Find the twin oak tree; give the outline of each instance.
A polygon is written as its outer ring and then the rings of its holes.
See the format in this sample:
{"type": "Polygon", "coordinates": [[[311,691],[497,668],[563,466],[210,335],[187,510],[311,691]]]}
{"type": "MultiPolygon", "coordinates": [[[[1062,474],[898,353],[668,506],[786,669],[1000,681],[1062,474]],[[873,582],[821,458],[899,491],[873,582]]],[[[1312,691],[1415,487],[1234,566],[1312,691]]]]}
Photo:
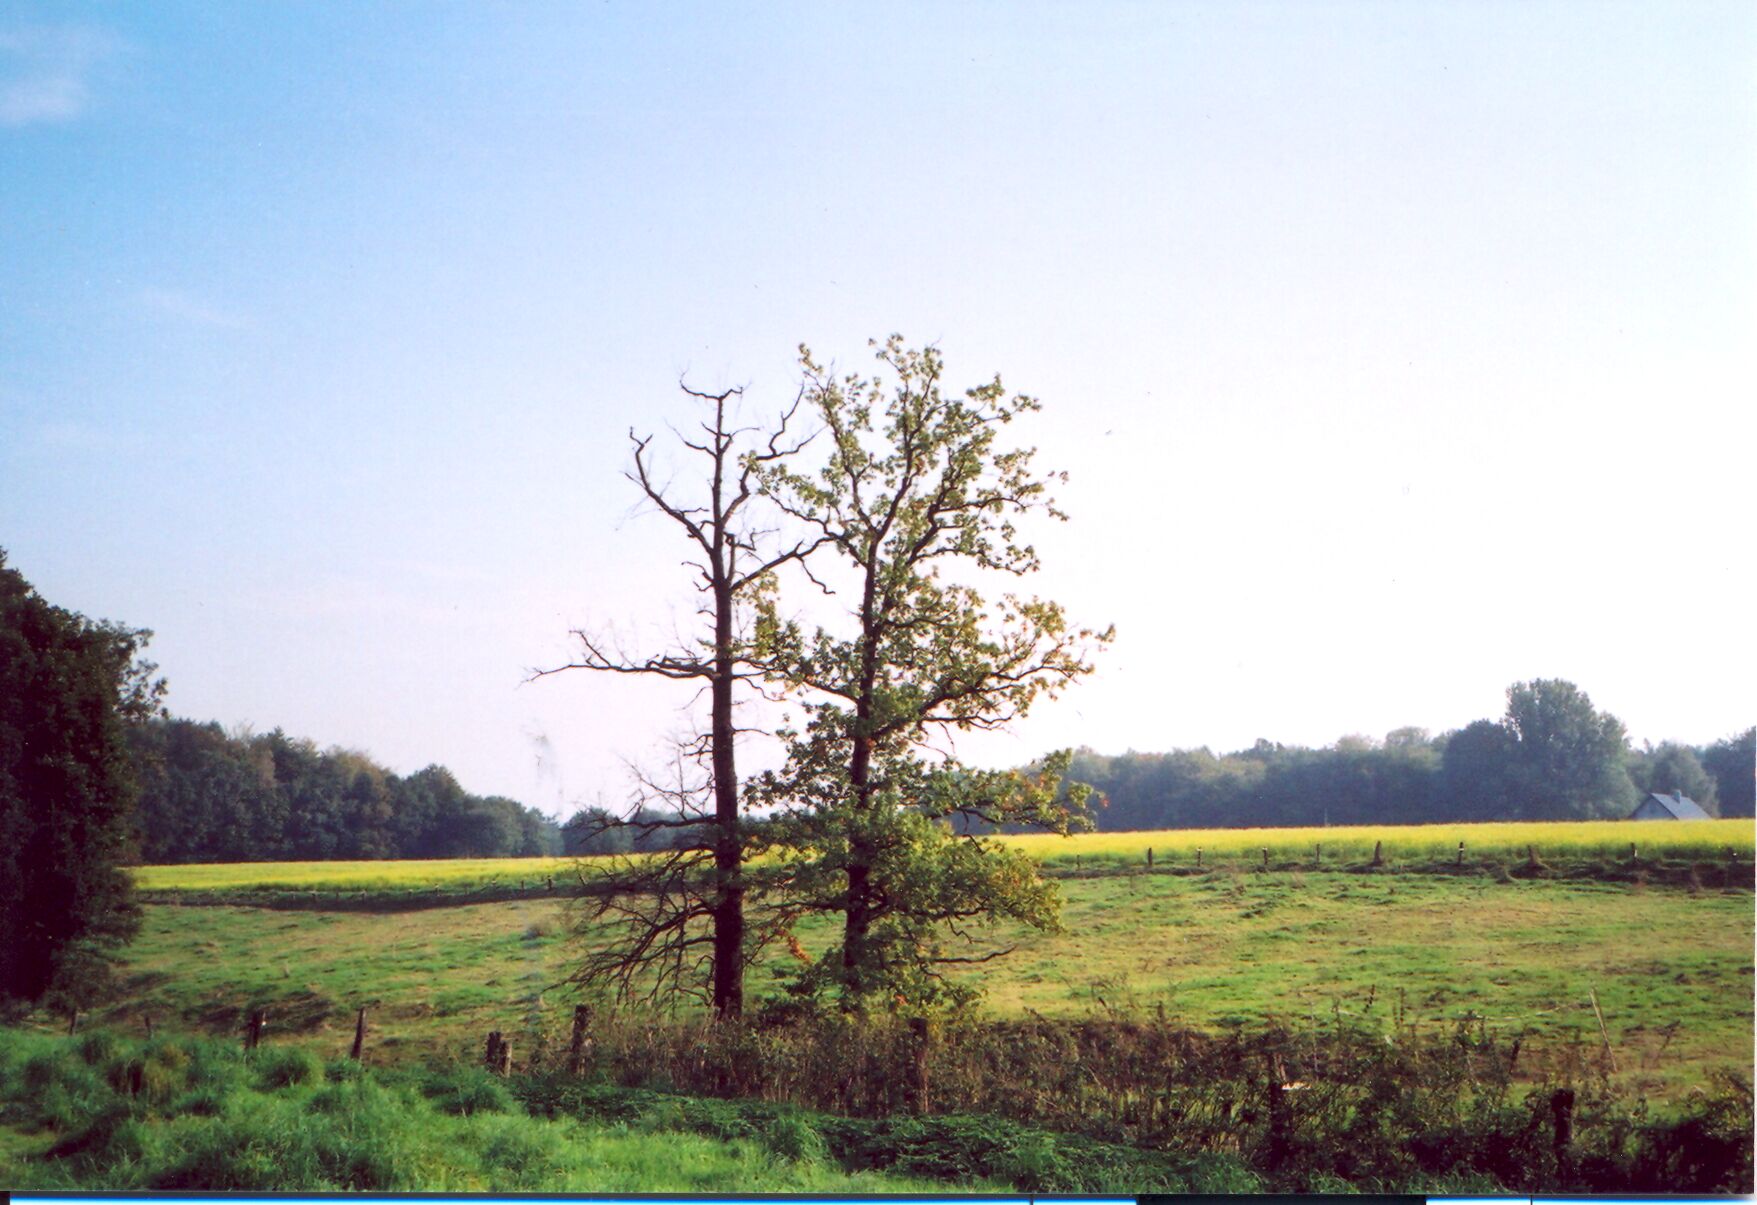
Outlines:
{"type": "Polygon", "coordinates": [[[1030,450],[1004,443],[1004,429],[1039,403],[1006,392],[998,378],[958,394],[941,388],[945,368],[937,348],[910,349],[897,336],[877,346],[879,374],[835,376],[802,348],[803,389],[771,431],[737,426],[731,410],[739,392],[690,395],[709,410],[697,437],[678,437],[702,471],[693,495],[656,482],[649,438],[634,437],[633,483],[694,547],[703,632],[690,646],[633,657],[582,631],[572,668],[696,681],[708,698],[708,726],[678,749],[672,778],[642,784],[663,809],[604,824],[692,828],[700,835],[690,846],[623,860],[592,891],[578,924],[593,933],[574,981],[654,1004],[700,994],[724,1017],[743,1011],[745,969],[769,945],[784,941],[801,965],[795,991],[857,1009],[882,1000],[923,1008],[961,997],[947,965],[985,959],[969,926],[1006,919],[1042,928],[1056,923],[1056,896],[1027,859],[985,835],[1002,826],[1064,832],[1084,825],[1085,790],[1061,788],[1068,755],[1052,756],[1032,772],[975,770],[943,750],[937,736],[1003,726],[1091,670],[1092,653],[1112,635],[1070,625],[1059,604],[1007,594],[989,597],[974,584],[1028,576],[1039,564],[1016,522],[1034,512],[1061,519],[1030,450]],[[735,760],[741,692],[796,706],[804,722],[774,731],[784,755],[779,766],[741,783],[735,760]],[[805,953],[794,927],[814,915],[840,922],[840,939],[817,959],[805,953]],[[800,619],[797,599],[812,603],[822,620],[800,619]]]}
{"type": "MultiPolygon", "coordinates": [[[[802,392],[770,430],[737,425],[738,391],[688,394],[708,412],[695,437],[678,436],[699,472],[682,491],[657,474],[651,437],[634,438],[631,481],[693,547],[702,631],[684,646],[635,657],[582,630],[574,668],[694,682],[708,701],[707,727],[678,746],[670,778],[647,780],[632,816],[588,815],[590,823],[634,851],[581,891],[580,928],[590,932],[574,981],[654,1004],[701,996],[723,1017],[743,1012],[745,970],[767,947],[784,942],[801,967],[791,987],[810,1001],[931,1007],[965,997],[946,967],[1000,955],[975,940],[977,928],[1002,920],[1044,929],[1057,923],[1056,895],[1029,860],[987,835],[1001,829],[1064,832],[1086,826],[1087,788],[1063,783],[1071,755],[1055,754],[1028,771],[976,770],[946,752],[948,734],[1001,727],[1085,674],[1111,633],[1071,626],[1058,604],[991,590],[1039,568],[1016,523],[1032,513],[1062,519],[1029,450],[1004,441],[1006,428],[1039,405],[994,381],[948,395],[940,353],[892,338],[878,347],[879,374],[834,376],[802,349],[802,392]],[[804,722],[777,726],[779,765],[742,782],[736,761],[740,704],[758,696],[796,709],[804,722]],[[795,928],[840,922],[839,938],[813,959],[795,928]]],[[[159,713],[163,685],[140,655],[150,633],[92,621],[48,604],[0,557],[0,931],[0,998],[86,997],[138,922],[125,871],[135,781],[128,732],[159,713]]],[[[1570,683],[1539,680],[1510,688],[1507,716],[1451,734],[1433,778],[1480,816],[1586,816],[1634,791],[1678,786],[1712,801],[1712,776],[1728,784],[1726,805],[1749,814],[1750,732],[1696,755],[1665,745],[1625,764],[1626,733],[1570,683]]],[[[1109,784],[1103,767],[1083,764],[1084,776],[1109,784]]]]}

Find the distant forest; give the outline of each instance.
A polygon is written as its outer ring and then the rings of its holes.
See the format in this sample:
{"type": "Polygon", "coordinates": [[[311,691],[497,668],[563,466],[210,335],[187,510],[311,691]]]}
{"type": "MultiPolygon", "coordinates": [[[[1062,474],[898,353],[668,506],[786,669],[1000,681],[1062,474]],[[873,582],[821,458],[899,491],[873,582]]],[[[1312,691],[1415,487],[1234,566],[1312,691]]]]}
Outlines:
{"type": "Polygon", "coordinates": [[[563,852],[560,826],[547,816],[505,797],[472,795],[444,768],[435,764],[402,778],[360,753],[336,748],[320,751],[312,741],[287,736],[278,728],[268,734],[228,733],[217,724],[162,718],[136,728],[132,735],[139,794],[135,812],[139,857],[147,863],[346,860],[542,856],[563,852]]]}
{"type": "MultiPolygon", "coordinates": [[[[1534,771],[1519,762],[1519,741],[1501,724],[1482,721],[1457,732],[1431,736],[1422,729],[1401,728],[1378,740],[1353,735],[1318,749],[1259,741],[1250,749],[1218,755],[1204,749],[1108,756],[1084,749],[1076,754],[1069,778],[1095,786],[1103,800],[1092,816],[1100,830],[1413,823],[1624,815],[1645,792],[1681,791],[1715,815],[1752,816],[1757,729],[1700,747],[1670,744],[1618,753],[1611,764],[1588,776],[1584,804],[1547,796],[1529,784],[1534,771]]],[[[658,848],[678,838],[668,829],[619,826],[601,809],[582,810],[562,824],[507,797],[470,795],[442,765],[400,777],[359,752],[318,746],[280,731],[228,733],[217,724],[161,718],[135,728],[131,739],[140,793],[135,814],[139,858],[148,863],[546,856],[658,848]]]]}
{"type": "Polygon", "coordinates": [[[1717,816],[1752,816],[1755,729],[1706,746],[1665,745],[1629,751],[1620,772],[1595,798],[1596,806],[1576,810],[1533,806],[1535,797],[1516,789],[1516,772],[1498,759],[1500,740],[1474,725],[1458,732],[1432,736],[1417,728],[1398,729],[1380,741],[1355,735],[1318,749],[1259,741],[1250,749],[1219,755],[1204,749],[1108,756],[1084,749],[1076,752],[1069,778],[1092,785],[1105,799],[1093,816],[1100,830],[1420,823],[1617,817],[1626,815],[1647,792],[1681,792],[1717,816]]]}

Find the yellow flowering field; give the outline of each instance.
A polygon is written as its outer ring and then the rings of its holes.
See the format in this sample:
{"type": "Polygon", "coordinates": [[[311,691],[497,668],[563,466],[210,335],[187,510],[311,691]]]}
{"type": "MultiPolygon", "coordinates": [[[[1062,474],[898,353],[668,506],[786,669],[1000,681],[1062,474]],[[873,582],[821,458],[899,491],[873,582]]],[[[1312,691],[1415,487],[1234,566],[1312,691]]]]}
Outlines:
{"type": "MultiPolygon", "coordinates": [[[[1344,866],[1369,860],[1378,842],[1389,865],[1430,863],[1455,858],[1461,840],[1471,861],[1524,859],[1529,846],[1546,862],[1627,858],[1632,843],[1641,858],[1660,862],[1726,858],[1731,850],[1749,865],[1757,842],[1757,827],[1749,818],[1688,822],[1622,821],[1188,830],[1081,834],[1069,837],[1035,834],[1000,838],[1052,867],[1120,867],[1143,863],[1150,848],[1158,865],[1191,865],[1200,849],[1205,864],[1256,864],[1267,846],[1272,863],[1321,861],[1344,866]]],[[[136,883],[142,890],[208,892],[267,890],[335,892],[466,891],[487,887],[539,889],[554,875],[559,886],[582,866],[588,874],[595,859],[535,858],[328,862],[197,864],[135,868],[136,883]]]]}
{"type": "Polygon", "coordinates": [[[133,872],[138,888],[149,891],[303,890],[326,891],[415,891],[439,888],[459,890],[524,882],[537,887],[549,876],[572,876],[577,860],[553,856],[549,858],[499,859],[399,860],[193,864],[137,867],[133,872]]]}
{"type": "Polygon", "coordinates": [[[1142,862],[1151,848],[1157,860],[1192,863],[1199,848],[1206,862],[1255,863],[1267,846],[1272,861],[1310,860],[1318,856],[1344,864],[1370,860],[1376,843],[1382,843],[1382,856],[1389,862],[1430,862],[1456,856],[1461,841],[1469,859],[1524,858],[1529,846],[1544,860],[1626,859],[1632,843],[1642,859],[1683,860],[1725,857],[1731,849],[1749,863],[1757,838],[1757,826],[1751,818],[1701,821],[1599,821],[1186,830],[1084,834],[1069,838],[1038,834],[1006,838],[1052,866],[1078,858],[1092,864],[1142,862]]]}

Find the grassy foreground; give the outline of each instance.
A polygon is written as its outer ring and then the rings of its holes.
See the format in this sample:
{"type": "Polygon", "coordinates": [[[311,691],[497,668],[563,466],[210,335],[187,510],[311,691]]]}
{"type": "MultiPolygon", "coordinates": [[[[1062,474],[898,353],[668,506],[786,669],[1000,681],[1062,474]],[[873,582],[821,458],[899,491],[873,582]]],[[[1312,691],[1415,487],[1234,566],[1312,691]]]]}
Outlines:
{"type": "MultiPolygon", "coordinates": [[[[47,1190],[413,1191],[925,1193],[1010,1190],[1027,1193],[1230,1193],[1267,1191],[1537,1192],[1749,1192],[1752,1183],[1750,1081],[1727,1076],[1673,1119],[1599,1090],[1510,1094],[1508,1052],[1486,1044],[1389,1042],[1340,1033],[1322,1050],[1274,1039],[1255,1051],[1213,1042],[1191,1062],[1174,1053],[1178,1036],[1100,1025],[1049,1030],[1036,1021],[1023,1027],[967,1030],[981,1064],[1006,1063],[986,1110],[951,1114],[861,1110],[837,1115],[768,1100],[677,1096],[667,1079],[718,1062],[718,1075],[748,1076],[756,1032],[739,1027],[673,1028],[670,1066],[597,1059],[583,1076],[543,1070],[502,1078],[461,1063],[372,1069],[304,1049],[175,1038],[130,1041],[104,1029],[66,1038],[0,1029],[0,1185],[47,1190]],[[1292,1074],[1315,1077],[1297,1102],[1263,1097],[1257,1067],[1277,1048],[1292,1074]],[[1168,1082],[1086,1086],[1081,1076],[1123,1071],[1143,1053],[1156,1043],[1168,1082]],[[1570,1138],[1551,1122],[1556,1098],[1566,1096],[1573,1121],[1570,1138]],[[1019,1090],[1074,1105],[1040,1112],[1019,1090]]],[[[792,1051],[813,1059],[847,1049],[826,1031],[805,1034],[809,1046],[792,1051]]],[[[859,1063],[884,1055],[864,1026],[848,1033],[859,1063]]]]}
{"type": "Polygon", "coordinates": [[[994,1191],[1008,1185],[972,1177],[948,1181],[873,1171],[844,1172],[810,1130],[784,1119],[731,1136],[703,1133],[674,1108],[625,1109],[614,1121],[531,1116],[505,1082],[469,1067],[412,1068],[379,1073],[295,1047],[266,1047],[247,1055],[234,1044],[178,1038],[136,1043],[99,1030],[74,1040],[0,1029],[0,1185],[13,1189],[278,1191],[711,1192],[859,1193],[943,1192],[949,1187],[994,1191]]]}

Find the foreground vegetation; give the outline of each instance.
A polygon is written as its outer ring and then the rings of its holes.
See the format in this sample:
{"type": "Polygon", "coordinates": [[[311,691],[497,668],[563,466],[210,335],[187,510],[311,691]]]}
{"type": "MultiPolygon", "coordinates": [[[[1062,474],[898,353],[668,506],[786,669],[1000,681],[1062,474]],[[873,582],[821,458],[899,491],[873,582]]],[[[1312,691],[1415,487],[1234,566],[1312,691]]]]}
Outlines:
{"type": "MultiPolygon", "coordinates": [[[[25,1189],[578,1192],[709,1191],[896,1193],[946,1189],[945,1181],[867,1171],[846,1174],[829,1157],[808,1128],[786,1122],[707,1133],[676,1108],[626,1108],[616,1117],[530,1116],[506,1083],[476,1068],[453,1066],[376,1071],[290,1047],[243,1052],[235,1043],[178,1038],[134,1042],[101,1030],[68,1040],[0,1029],[0,1185],[25,1189]]],[[[958,1186],[992,1190],[1003,1186],[966,1175],[958,1186]]]]}
{"type": "Polygon", "coordinates": [[[736,1025],[639,1026],[615,1032],[578,1076],[547,1062],[505,1079],[461,1063],[374,1069],[300,1049],[174,1037],[134,1041],[101,1029],[70,1038],[0,1029],[0,1182],[15,1188],[92,1190],[517,1191],[994,1192],[1240,1192],[1286,1190],[1741,1192],[1751,1189],[1750,1081],[1723,1076],[1680,1117],[1660,1118],[1599,1086],[1518,1093],[1507,1074],[1518,1050],[1475,1041],[1383,1041],[1340,1030],[1320,1042],[1282,1033],[1210,1043],[1159,1027],[1048,1024],[966,1028],[937,1094],[984,1111],[929,1114],[894,1102],[890,1086],[910,1080],[894,1024],[857,1025],[826,1019],[765,1030],[736,1025]],[[777,1098],[788,1074],[801,1095],[839,1109],[829,1114],[777,1098]],[[678,1088],[746,1098],[734,1101],[677,1095],[678,1088]]]}

